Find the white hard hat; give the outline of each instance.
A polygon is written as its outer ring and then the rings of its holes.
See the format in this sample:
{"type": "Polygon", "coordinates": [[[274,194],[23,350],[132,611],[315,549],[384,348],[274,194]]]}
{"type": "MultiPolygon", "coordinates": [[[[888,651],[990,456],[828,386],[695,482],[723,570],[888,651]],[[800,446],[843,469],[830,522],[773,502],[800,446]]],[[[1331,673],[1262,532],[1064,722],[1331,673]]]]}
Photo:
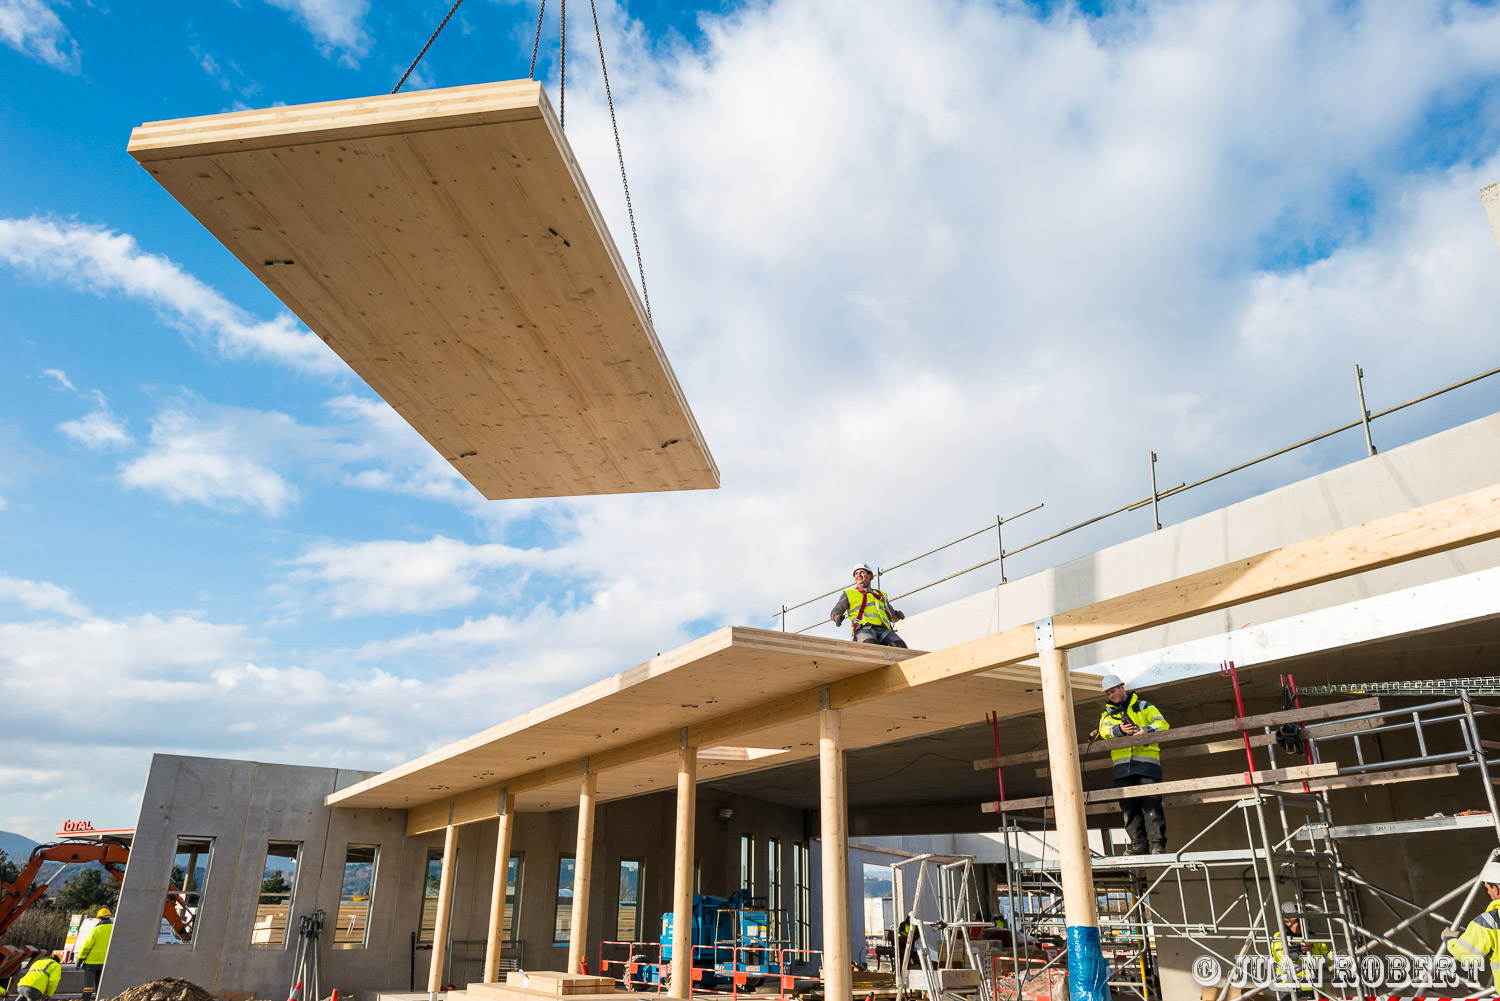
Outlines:
{"type": "Polygon", "coordinates": [[[875,574],[874,569],[866,563],[862,563],[855,566],[851,574],[860,570],[863,570],[871,574],[872,578],[875,574]]]}
{"type": "Polygon", "coordinates": [[[1289,915],[1294,916],[1299,913],[1299,909],[1297,905],[1294,901],[1287,901],[1282,903],[1281,910],[1284,915],[1289,915]]]}
{"type": "Polygon", "coordinates": [[[1112,674],[1106,674],[1101,681],[1101,691],[1107,692],[1123,684],[1122,680],[1118,675],[1112,674]]]}
{"type": "Polygon", "coordinates": [[[1500,861],[1490,861],[1482,868],[1479,878],[1482,882],[1500,885],[1500,861]]]}

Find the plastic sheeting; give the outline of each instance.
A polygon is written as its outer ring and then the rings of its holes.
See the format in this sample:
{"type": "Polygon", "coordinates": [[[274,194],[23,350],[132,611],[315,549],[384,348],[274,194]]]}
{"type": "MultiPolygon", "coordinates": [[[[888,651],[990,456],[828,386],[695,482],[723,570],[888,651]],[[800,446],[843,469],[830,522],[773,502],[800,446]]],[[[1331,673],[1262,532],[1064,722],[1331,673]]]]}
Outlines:
{"type": "Polygon", "coordinates": [[[1070,926],[1066,928],[1067,935],[1070,994],[1073,1001],[1110,1001],[1111,997],[1108,984],[1109,967],[1103,956],[1098,927],[1070,926]]]}

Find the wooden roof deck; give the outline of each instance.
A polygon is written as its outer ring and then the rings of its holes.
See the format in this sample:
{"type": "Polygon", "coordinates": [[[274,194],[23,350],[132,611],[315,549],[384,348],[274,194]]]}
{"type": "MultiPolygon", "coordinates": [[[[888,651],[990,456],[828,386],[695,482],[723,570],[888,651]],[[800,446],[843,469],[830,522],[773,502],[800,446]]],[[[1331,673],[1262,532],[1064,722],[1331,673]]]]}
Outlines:
{"type": "Polygon", "coordinates": [[[539,82],[523,80],[148,123],[133,131],[128,150],[164,187],[483,494],[490,499],[710,488],[719,486],[717,468],[539,82]]]}

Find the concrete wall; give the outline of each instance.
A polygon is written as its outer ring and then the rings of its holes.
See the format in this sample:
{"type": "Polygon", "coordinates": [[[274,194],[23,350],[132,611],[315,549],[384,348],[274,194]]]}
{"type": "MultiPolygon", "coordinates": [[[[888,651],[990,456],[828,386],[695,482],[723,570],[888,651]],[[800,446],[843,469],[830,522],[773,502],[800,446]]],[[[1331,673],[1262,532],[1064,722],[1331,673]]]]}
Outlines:
{"type": "MultiPolygon", "coordinates": [[[[1497,414],[1249,499],[911,617],[902,624],[901,634],[913,648],[936,650],[1060,612],[1327,533],[1500,482],[1500,418],[1497,414]]],[[[1500,543],[1487,543],[1300,590],[1072,651],[1071,662],[1077,668],[1362,598],[1500,565],[1500,543]]]]}
{"type": "MultiPolygon", "coordinates": [[[[252,991],[262,998],[282,998],[291,987],[298,918],[317,909],[337,915],[346,845],[377,845],[380,850],[365,949],[331,949],[332,931],[324,926],[322,993],[338,986],[343,996],[424,986],[433,953],[429,943],[412,948],[423,910],[428,852],[443,847],[442,832],[406,838],[404,812],[327,809],[322,799],[370,773],[156,754],[149,774],[103,982],[104,997],[161,977],[183,977],[214,991],[252,991]],[[177,840],[181,836],[214,838],[192,945],[156,943],[177,840]],[[250,949],[267,847],[270,840],[302,843],[287,948],[250,949]]],[[[591,970],[598,970],[601,942],[617,939],[620,860],[640,860],[640,940],[658,941],[662,914],[671,907],[675,794],[660,793],[597,807],[587,956],[591,970]]],[[[703,788],[698,801],[697,852],[702,892],[724,897],[740,886],[740,838],[751,835],[755,854],[755,895],[770,896],[769,843],[776,838],[781,848],[780,898],[788,910],[794,898],[792,853],[810,840],[805,812],[703,788]],[[722,807],[734,812],[727,822],[717,819],[722,807]]],[[[577,809],[517,816],[511,851],[523,859],[514,946],[529,969],[562,969],[568,946],[554,943],[559,862],[576,848],[577,809]]],[[[489,912],[498,822],[462,826],[457,841],[449,955],[443,980],[460,986],[480,980],[489,912]]]]}

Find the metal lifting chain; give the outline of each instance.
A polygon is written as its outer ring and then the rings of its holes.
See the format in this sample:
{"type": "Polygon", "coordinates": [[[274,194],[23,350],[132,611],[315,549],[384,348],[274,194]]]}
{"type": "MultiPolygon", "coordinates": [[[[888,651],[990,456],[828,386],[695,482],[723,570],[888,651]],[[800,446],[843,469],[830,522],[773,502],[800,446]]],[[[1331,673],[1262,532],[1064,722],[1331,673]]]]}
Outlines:
{"type": "Polygon", "coordinates": [[[566,0],[560,0],[560,46],[559,119],[560,128],[565,128],[566,106],[566,74],[567,64],[566,41],[566,0]]]}
{"type": "Polygon", "coordinates": [[[543,24],[543,19],[545,11],[546,0],[542,0],[539,8],[539,12],[530,65],[528,73],[528,79],[535,79],[535,70],[543,24]]]}
{"type": "Polygon", "coordinates": [[[431,36],[390,93],[394,94],[398,92],[415,69],[431,46],[464,0],[456,0],[431,36]]]}
{"type": "Polygon", "coordinates": [[[652,319],[650,303],[646,283],[638,233],[628,182],[622,148],[611,91],[595,0],[590,0],[601,63],[601,70],[607,98],[615,144],[622,177],[622,181],[637,262],[645,311],[648,322],[652,319]]]}

